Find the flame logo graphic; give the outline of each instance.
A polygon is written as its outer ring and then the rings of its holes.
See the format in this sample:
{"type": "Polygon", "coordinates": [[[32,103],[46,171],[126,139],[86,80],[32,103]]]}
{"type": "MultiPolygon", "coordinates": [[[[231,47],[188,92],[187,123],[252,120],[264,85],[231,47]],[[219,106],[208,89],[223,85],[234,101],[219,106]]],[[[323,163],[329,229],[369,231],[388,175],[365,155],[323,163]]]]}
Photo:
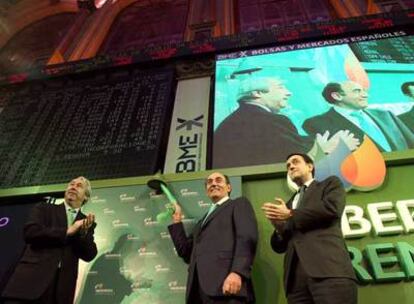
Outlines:
{"type": "Polygon", "coordinates": [[[381,153],[371,139],[365,135],[362,143],[353,153],[341,139],[331,154],[326,155],[319,153],[315,159],[316,172],[315,179],[322,180],[332,175],[338,176],[343,183],[347,191],[354,189],[361,191],[369,191],[380,187],[384,182],[386,174],[386,165],[381,153]]]}

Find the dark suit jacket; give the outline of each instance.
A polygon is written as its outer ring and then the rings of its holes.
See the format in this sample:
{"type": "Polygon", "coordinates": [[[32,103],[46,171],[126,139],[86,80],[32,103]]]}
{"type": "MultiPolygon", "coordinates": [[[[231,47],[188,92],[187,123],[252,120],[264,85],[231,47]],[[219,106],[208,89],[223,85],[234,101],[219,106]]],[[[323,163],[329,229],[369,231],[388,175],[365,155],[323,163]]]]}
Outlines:
{"type": "Polygon", "coordinates": [[[413,132],[414,132],[414,107],[412,107],[411,110],[404,113],[398,116],[399,119],[413,132]]]}
{"type": "Polygon", "coordinates": [[[310,137],[300,136],[296,128],[287,116],[271,113],[258,106],[246,104],[242,103],[239,108],[225,119],[218,127],[214,134],[213,153],[213,164],[215,168],[266,164],[279,162],[283,162],[289,154],[298,152],[307,153],[312,147],[313,141],[310,137]]]}
{"type": "MultiPolygon", "coordinates": [[[[65,303],[72,304],[75,290],[78,270],[78,260],[80,258],[86,261],[90,261],[97,255],[97,249],[93,239],[94,225],[89,230],[86,235],[82,236],[78,235],[71,237],[66,237],[67,225],[67,218],[64,204],[56,205],[41,203],[34,207],[24,228],[24,236],[26,244],[25,251],[7,285],[3,293],[3,297],[26,300],[31,300],[39,298],[50,285],[58,272],[57,292],[58,304],[65,303]]],[[[79,211],[75,221],[86,217],[79,211]]]]}
{"type": "Polygon", "coordinates": [[[202,225],[203,218],[195,226],[191,235],[187,237],[182,223],[173,224],[168,227],[169,231],[178,254],[185,262],[189,264],[189,271],[187,283],[187,290],[186,299],[189,304],[189,295],[194,278],[195,268],[197,268],[198,278],[200,286],[205,293],[210,296],[223,296],[222,290],[222,286],[225,279],[230,272],[237,272],[243,279],[242,287],[240,292],[240,296],[247,297],[250,301],[254,301],[254,293],[251,278],[251,270],[256,250],[257,240],[258,235],[257,228],[257,224],[254,212],[248,200],[244,198],[239,198],[234,200],[230,199],[225,202],[214,210],[212,214],[208,217],[204,225],[202,225]]]}
{"type": "MultiPolygon", "coordinates": [[[[378,110],[374,109],[366,109],[365,112],[370,116],[380,129],[389,143],[392,150],[401,150],[414,148],[414,134],[404,124],[399,118],[389,111],[378,110]]],[[[362,130],[332,108],[330,110],[320,115],[307,119],[303,124],[303,129],[309,134],[314,136],[318,133],[323,134],[326,130],[330,131],[331,136],[332,135],[341,130],[350,130],[360,141],[362,144],[364,133],[362,130]]],[[[382,151],[383,150],[378,144],[378,148],[382,151]]]]}
{"type": "MultiPolygon", "coordinates": [[[[345,207],[345,191],[341,182],[336,176],[332,176],[322,181],[313,181],[305,192],[299,208],[294,210],[292,217],[288,219],[281,233],[274,232],[271,238],[271,245],[274,251],[281,253],[286,252],[284,262],[284,285],[286,293],[289,293],[288,283],[290,279],[293,259],[295,252],[307,276],[314,278],[342,277],[347,278],[356,279],[348,252],[342,234],[340,224],[343,211],[345,207]]],[[[291,208],[293,197],[288,201],[287,206],[291,208]]]]}

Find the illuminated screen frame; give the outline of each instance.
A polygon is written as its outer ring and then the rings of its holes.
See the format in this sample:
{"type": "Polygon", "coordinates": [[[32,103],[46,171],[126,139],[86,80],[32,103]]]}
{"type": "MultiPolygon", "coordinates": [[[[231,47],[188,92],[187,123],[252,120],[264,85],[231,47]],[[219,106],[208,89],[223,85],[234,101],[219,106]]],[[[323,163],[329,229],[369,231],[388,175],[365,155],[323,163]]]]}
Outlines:
{"type": "MultiPolygon", "coordinates": [[[[374,34],[272,47],[220,55],[216,59],[216,78],[215,87],[213,152],[212,159],[213,168],[228,167],[235,167],[283,162],[287,155],[271,157],[265,155],[262,160],[257,152],[266,150],[260,148],[261,144],[269,141],[269,126],[261,123],[267,119],[253,121],[253,116],[246,115],[246,124],[229,122],[231,115],[235,116],[239,106],[238,100],[253,83],[257,84],[268,78],[278,78],[291,95],[285,98],[286,106],[277,113],[287,117],[297,130],[297,141],[303,139],[308,141],[309,151],[315,139],[315,134],[307,134],[302,124],[308,119],[325,113],[333,107],[325,100],[321,93],[328,82],[342,83],[349,80],[359,84],[369,93],[367,109],[379,111],[390,111],[393,118],[414,109],[414,97],[407,96],[401,90],[401,84],[414,81],[414,37],[403,31],[374,34]],[[405,42],[400,53],[388,54],[381,50],[381,45],[375,46],[377,41],[387,41],[388,38],[396,46],[405,42]],[[218,131],[220,124],[237,126],[235,130],[218,131]],[[255,128],[263,128],[262,132],[253,133],[249,131],[255,128]],[[225,151],[234,151],[232,156],[225,156],[225,151]],[[244,160],[234,154],[244,154],[244,160]],[[402,55],[406,63],[400,63],[402,55]],[[243,153],[248,149],[252,153],[243,153]],[[249,130],[245,135],[242,130],[249,130]],[[363,54],[366,58],[360,59],[363,54]]],[[[378,144],[381,139],[377,139],[377,146],[381,152],[400,151],[414,148],[412,142],[413,131],[409,130],[407,145],[378,144]]],[[[280,139],[280,146],[286,146],[280,138],[276,138],[276,142],[280,139]]]]}

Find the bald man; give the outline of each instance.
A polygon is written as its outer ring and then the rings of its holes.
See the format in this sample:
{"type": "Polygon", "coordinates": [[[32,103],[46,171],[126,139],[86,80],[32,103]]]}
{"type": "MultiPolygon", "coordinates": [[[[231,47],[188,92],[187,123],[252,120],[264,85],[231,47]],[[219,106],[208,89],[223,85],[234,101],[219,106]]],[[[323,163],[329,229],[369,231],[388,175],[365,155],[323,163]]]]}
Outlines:
{"type": "Polygon", "coordinates": [[[365,134],[377,145],[380,151],[386,152],[400,150],[410,149],[414,148],[414,135],[402,121],[390,111],[375,109],[368,109],[368,91],[359,84],[353,81],[345,81],[341,83],[328,83],[323,90],[322,94],[326,101],[332,105],[331,109],[324,113],[307,119],[303,124],[303,128],[308,134],[315,135],[329,130],[332,134],[340,130],[349,130],[357,138],[362,142],[365,134]]]}
{"type": "Polygon", "coordinates": [[[204,304],[231,304],[254,303],[255,298],[251,276],[252,266],[256,251],[258,234],[256,218],[252,207],[249,201],[242,197],[235,199],[229,197],[232,188],[228,177],[220,172],[214,172],[207,177],[205,184],[207,196],[211,199],[211,206],[209,211],[195,226],[189,235],[185,232],[182,220],[182,212],[180,207],[177,203],[173,217],[173,224],[168,227],[172,239],[178,255],[189,265],[187,284],[186,303],[191,304],[195,303],[204,304]]]}

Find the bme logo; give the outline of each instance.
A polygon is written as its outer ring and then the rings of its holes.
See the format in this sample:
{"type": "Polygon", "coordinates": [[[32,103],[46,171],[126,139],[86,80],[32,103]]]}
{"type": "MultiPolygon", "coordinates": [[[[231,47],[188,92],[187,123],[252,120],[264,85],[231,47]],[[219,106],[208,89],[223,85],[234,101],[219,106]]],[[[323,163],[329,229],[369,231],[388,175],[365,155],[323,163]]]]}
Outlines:
{"type": "Polygon", "coordinates": [[[200,127],[201,127],[204,125],[200,122],[198,122],[204,118],[204,115],[201,115],[191,120],[186,120],[181,118],[177,118],[177,122],[181,124],[176,127],[176,130],[179,130],[185,127],[187,131],[191,131],[193,126],[200,127]]]}
{"type": "Polygon", "coordinates": [[[204,115],[200,115],[195,118],[187,120],[188,119],[177,118],[177,122],[180,124],[176,128],[177,132],[178,130],[185,131],[185,135],[180,135],[178,138],[178,155],[175,172],[177,173],[186,172],[193,172],[198,170],[201,145],[202,133],[196,132],[195,127],[199,128],[203,128],[203,123],[204,115]]]}

